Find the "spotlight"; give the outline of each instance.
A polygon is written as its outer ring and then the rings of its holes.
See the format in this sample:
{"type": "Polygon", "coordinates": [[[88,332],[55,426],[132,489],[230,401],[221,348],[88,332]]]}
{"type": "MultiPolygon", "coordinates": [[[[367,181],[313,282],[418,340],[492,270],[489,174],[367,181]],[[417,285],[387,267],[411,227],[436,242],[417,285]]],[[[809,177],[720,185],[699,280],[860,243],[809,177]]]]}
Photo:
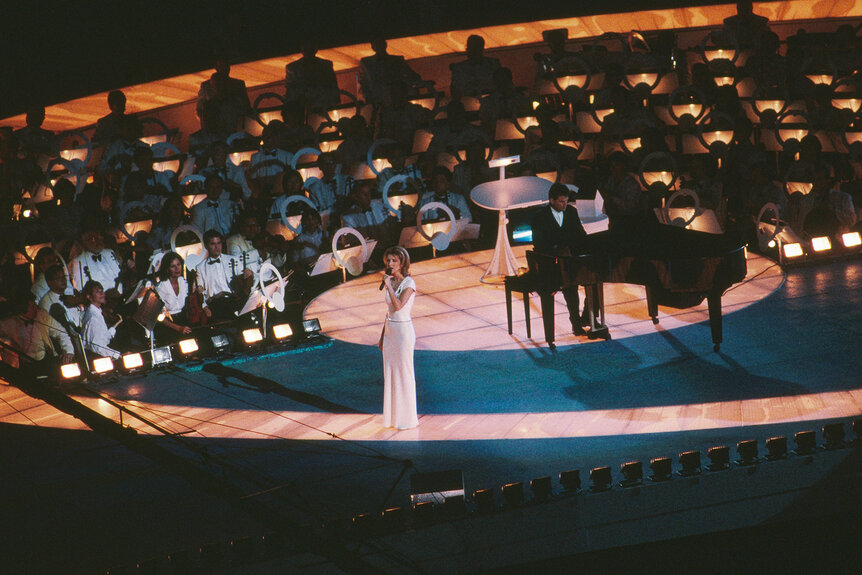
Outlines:
{"type": "Polygon", "coordinates": [[[737,443],[737,451],[739,455],[739,459],[735,462],[739,465],[746,466],[754,465],[759,462],[757,444],[756,440],[744,440],[737,443]]]}
{"type": "Polygon", "coordinates": [[[726,446],[717,446],[709,449],[707,455],[710,460],[710,464],[706,467],[710,471],[717,471],[729,469],[729,448],[726,446]]]}
{"type": "Polygon", "coordinates": [[[515,482],[503,486],[501,490],[505,507],[509,508],[520,507],[524,502],[524,491],[522,482],[515,482]]]}
{"type": "Polygon", "coordinates": [[[105,373],[114,369],[113,361],[108,357],[102,357],[94,360],[93,363],[93,371],[99,374],[105,373]]]}
{"type": "Polygon", "coordinates": [[[490,489],[481,489],[473,492],[473,500],[479,513],[486,514],[492,513],[495,509],[494,492],[490,489]]]}
{"type": "Polygon", "coordinates": [[[279,340],[284,339],[289,337],[293,334],[292,329],[289,324],[279,324],[273,326],[273,334],[275,339],[279,340]]]}
{"type": "Polygon", "coordinates": [[[766,460],[771,461],[785,459],[787,455],[787,438],[783,436],[778,436],[767,439],[766,444],[767,451],[766,460]]]}
{"type": "Polygon", "coordinates": [[[63,379],[71,379],[76,378],[81,376],[81,372],[80,367],[77,363],[71,363],[67,364],[61,365],[60,372],[63,379]]]}
{"type": "Polygon", "coordinates": [[[251,329],[247,329],[242,332],[244,342],[249,345],[262,341],[263,336],[259,328],[252,328],[251,329]]]}
{"type": "Polygon", "coordinates": [[[156,367],[168,364],[172,362],[172,356],[171,351],[169,346],[163,346],[165,347],[154,348],[152,351],[152,363],[153,367],[156,367]]]}
{"type": "Polygon", "coordinates": [[[466,514],[466,504],[464,494],[456,495],[454,496],[446,497],[442,506],[442,512],[444,516],[449,519],[454,519],[462,517],[466,514]]]}
{"type": "Polygon", "coordinates": [[[564,471],[559,474],[559,481],[565,492],[576,493],[580,491],[581,485],[579,470],[575,469],[576,470],[570,470],[564,471]]]}
{"type": "Polygon", "coordinates": [[[303,320],[303,328],[307,337],[311,337],[317,335],[321,330],[321,326],[318,318],[312,318],[314,319],[303,320]]]}
{"type": "Polygon", "coordinates": [[[533,494],[533,499],[538,502],[543,502],[548,500],[552,492],[551,477],[546,475],[545,477],[535,478],[530,481],[530,488],[533,494]]]}
{"type": "Polygon", "coordinates": [[[800,243],[796,242],[792,243],[784,244],[782,247],[785,258],[790,259],[802,256],[804,252],[800,243]]]}
{"type": "Polygon", "coordinates": [[[624,479],[619,483],[621,487],[632,487],[640,485],[643,483],[643,470],[641,461],[632,461],[621,464],[620,471],[624,479]]]}
{"type": "Polygon", "coordinates": [[[223,334],[217,334],[212,336],[211,337],[211,344],[212,344],[214,353],[218,354],[229,351],[230,346],[230,341],[227,335],[223,334]]]}
{"type": "Polygon", "coordinates": [[[832,246],[829,238],[825,236],[818,237],[811,238],[812,248],[815,252],[822,252],[830,250],[832,246]]]}
{"type": "Polygon", "coordinates": [[[413,513],[414,525],[422,527],[433,524],[435,520],[435,511],[434,504],[430,502],[421,502],[413,506],[413,513]]]}
{"type": "Polygon", "coordinates": [[[129,371],[143,367],[143,359],[140,353],[130,353],[122,356],[123,368],[129,371]]]}
{"type": "Polygon", "coordinates": [[[653,458],[650,463],[651,472],[650,479],[656,482],[672,480],[672,460],[667,457],[653,458]]]}
{"type": "Polygon", "coordinates": [[[179,341],[179,347],[182,354],[187,355],[198,351],[199,349],[197,341],[194,339],[188,339],[179,341]]]}
{"type": "Polygon", "coordinates": [[[859,232],[850,232],[842,234],[841,239],[844,246],[848,248],[853,247],[857,247],[862,245],[862,237],[859,232]]]}
{"type": "Polygon", "coordinates": [[[843,423],[839,422],[828,424],[823,426],[823,431],[825,443],[824,448],[828,450],[841,448],[845,446],[845,432],[843,423]]]}
{"type": "Polygon", "coordinates": [[[384,530],[390,532],[402,529],[406,521],[406,516],[407,514],[404,508],[399,507],[385,509],[381,514],[382,526],[384,530]]]}
{"type": "Polygon", "coordinates": [[[605,466],[591,469],[590,476],[591,483],[590,491],[595,492],[605,491],[611,489],[611,472],[610,467],[605,466]]]}
{"type": "Polygon", "coordinates": [[[353,517],[352,523],[355,530],[363,532],[363,534],[374,534],[378,532],[380,527],[380,514],[364,513],[353,517]]]}
{"type": "Polygon", "coordinates": [[[810,430],[798,432],[794,435],[794,439],[796,446],[794,453],[798,455],[805,455],[814,453],[816,446],[816,441],[815,432],[810,430]]]}
{"type": "Polygon", "coordinates": [[[679,462],[682,469],[678,472],[682,476],[691,476],[701,474],[701,456],[699,451],[688,451],[679,454],[679,462]]]}

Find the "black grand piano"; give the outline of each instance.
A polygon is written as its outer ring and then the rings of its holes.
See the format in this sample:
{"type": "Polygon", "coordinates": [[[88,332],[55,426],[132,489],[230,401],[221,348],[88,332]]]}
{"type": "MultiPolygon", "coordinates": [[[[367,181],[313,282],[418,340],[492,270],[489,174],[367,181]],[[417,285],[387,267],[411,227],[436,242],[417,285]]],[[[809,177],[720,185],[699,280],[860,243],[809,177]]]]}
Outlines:
{"type": "Polygon", "coordinates": [[[518,279],[521,286],[513,291],[524,291],[525,284],[529,285],[528,291],[536,291],[540,296],[546,342],[554,348],[554,292],[571,285],[585,285],[590,321],[588,337],[610,339],[604,316],[603,283],[642,284],[646,289],[648,312],[654,323],[658,324],[658,305],[682,309],[700,304],[705,297],[708,301],[709,317],[715,351],[719,350],[722,338],[721,295],[732,285],[743,280],[747,274],[744,241],[727,235],[710,234],[657,223],[629,229],[599,232],[585,237],[579,253],[569,256],[555,256],[528,252],[529,271],[518,279]]]}

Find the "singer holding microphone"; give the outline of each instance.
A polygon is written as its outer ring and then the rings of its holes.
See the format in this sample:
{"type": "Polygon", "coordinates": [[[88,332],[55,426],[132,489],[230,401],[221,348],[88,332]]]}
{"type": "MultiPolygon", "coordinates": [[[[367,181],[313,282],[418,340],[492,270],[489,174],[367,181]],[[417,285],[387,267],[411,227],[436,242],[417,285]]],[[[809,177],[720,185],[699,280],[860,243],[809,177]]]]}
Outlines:
{"type": "Polygon", "coordinates": [[[411,314],[417,286],[409,273],[410,258],[408,252],[402,246],[392,246],[384,252],[383,260],[386,267],[380,289],[385,291],[385,299],[388,309],[378,346],[383,354],[384,386],[383,415],[385,427],[394,427],[398,429],[410,429],[418,425],[413,357],[416,337],[412,322],[411,314]]]}

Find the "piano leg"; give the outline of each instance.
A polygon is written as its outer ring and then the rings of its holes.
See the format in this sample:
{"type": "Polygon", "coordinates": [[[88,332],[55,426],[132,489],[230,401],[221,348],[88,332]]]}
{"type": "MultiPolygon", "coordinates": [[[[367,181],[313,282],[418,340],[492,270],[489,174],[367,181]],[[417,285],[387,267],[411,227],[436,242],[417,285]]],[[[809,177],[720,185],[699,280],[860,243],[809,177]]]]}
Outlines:
{"type": "MultiPolygon", "coordinates": [[[[505,288],[506,306],[507,316],[508,332],[509,336],[513,334],[512,301],[512,290],[507,283],[505,288]]],[[[529,327],[529,321],[528,324],[529,327]]]]}
{"type": "Polygon", "coordinates": [[[555,309],[553,292],[539,293],[541,306],[544,331],[546,341],[552,350],[556,347],[554,343],[555,337],[554,331],[555,327],[554,316],[555,309]]]}
{"type": "Polygon", "coordinates": [[[658,314],[658,306],[654,296],[650,287],[645,286],[646,296],[648,309],[648,313],[651,318],[654,325],[656,325],[659,323],[658,314]]]}
{"type": "Polygon", "coordinates": [[[599,283],[585,286],[585,307],[590,321],[588,335],[588,339],[596,339],[600,338],[608,340],[611,339],[607,325],[605,323],[605,317],[603,293],[603,283],[599,283]],[[597,311],[600,317],[595,316],[597,311]]]}
{"type": "Polygon", "coordinates": [[[715,352],[720,351],[720,345],[722,342],[723,331],[722,324],[721,299],[721,293],[714,292],[710,292],[707,297],[710,323],[715,352]]]}
{"type": "Polygon", "coordinates": [[[531,340],[531,319],[529,297],[529,293],[524,291],[523,295],[524,313],[526,325],[526,330],[527,338],[531,340]]]}

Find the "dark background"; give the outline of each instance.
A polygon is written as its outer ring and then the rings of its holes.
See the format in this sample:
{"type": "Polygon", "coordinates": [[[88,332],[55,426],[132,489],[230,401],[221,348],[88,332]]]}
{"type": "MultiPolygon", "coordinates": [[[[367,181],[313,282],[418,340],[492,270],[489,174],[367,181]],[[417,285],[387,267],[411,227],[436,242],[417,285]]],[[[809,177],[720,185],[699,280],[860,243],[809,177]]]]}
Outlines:
{"type": "Polygon", "coordinates": [[[528,2],[521,0],[325,0],[315,2],[292,0],[214,0],[185,2],[161,0],[27,0],[2,9],[3,32],[0,36],[0,118],[22,113],[30,101],[49,105],[102,91],[210,68],[216,53],[223,53],[234,63],[296,53],[305,38],[316,38],[321,48],[369,41],[375,35],[394,37],[544,19],[727,2],[650,0],[605,0],[598,2],[547,0],[528,2]]]}

